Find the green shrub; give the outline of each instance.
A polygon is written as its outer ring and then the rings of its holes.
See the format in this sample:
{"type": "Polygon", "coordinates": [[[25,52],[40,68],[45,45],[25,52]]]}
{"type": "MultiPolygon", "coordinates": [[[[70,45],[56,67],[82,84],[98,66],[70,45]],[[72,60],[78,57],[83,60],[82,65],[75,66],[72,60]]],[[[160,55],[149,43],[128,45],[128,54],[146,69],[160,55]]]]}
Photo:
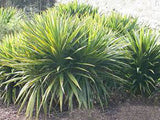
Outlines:
{"type": "Polygon", "coordinates": [[[137,18],[134,18],[130,16],[124,15],[121,14],[116,12],[112,12],[109,16],[106,17],[106,22],[105,20],[106,27],[111,28],[112,30],[117,32],[118,34],[118,36],[126,35],[127,33],[132,31],[133,30],[138,30],[139,28],[139,26],[137,22],[137,18]]]}
{"type": "Polygon", "coordinates": [[[160,45],[158,44],[159,36],[151,30],[149,29],[143,29],[142,27],[142,29],[136,32],[132,32],[132,36],[131,34],[128,35],[129,43],[128,49],[129,59],[129,64],[131,65],[131,69],[127,71],[129,71],[129,77],[131,84],[131,89],[132,93],[144,96],[147,95],[147,96],[151,94],[154,90],[155,91],[158,80],[158,79],[160,76],[160,45]]]}
{"type": "MultiPolygon", "coordinates": [[[[120,81],[121,79],[114,74],[113,65],[115,69],[122,66],[121,65],[122,62],[119,62],[122,57],[122,52],[118,50],[123,47],[119,45],[120,39],[115,38],[113,33],[104,29],[103,24],[97,22],[91,17],[87,17],[84,22],[80,20],[79,17],[72,17],[64,16],[62,17],[54,11],[49,10],[41,15],[37,15],[33,20],[27,22],[22,25],[23,32],[22,33],[22,37],[16,37],[17,40],[22,41],[23,44],[12,44],[13,49],[12,54],[12,58],[8,58],[8,56],[4,56],[1,60],[1,64],[5,66],[10,66],[14,68],[18,71],[20,71],[16,73],[23,73],[23,74],[18,82],[16,78],[16,86],[18,85],[22,86],[16,102],[21,102],[21,109],[27,101],[26,115],[30,117],[32,116],[34,108],[36,109],[36,115],[38,116],[40,110],[43,108],[45,114],[46,113],[51,110],[52,110],[53,106],[59,105],[61,112],[64,105],[68,105],[68,109],[72,109],[75,102],[79,107],[91,108],[95,102],[101,104],[102,108],[106,104],[108,95],[107,91],[106,86],[107,79],[111,81],[116,80],[120,81]]],[[[11,52],[8,47],[5,53],[4,51],[1,56],[4,54],[9,54],[11,52]]],[[[11,79],[6,82],[8,85],[9,83],[15,81],[15,79],[11,79]]]]}
{"type": "Polygon", "coordinates": [[[71,16],[78,15],[79,17],[83,17],[89,15],[95,16],[94,15],[99,12],[98,11],[97,9],[92,7],[92,6],[85,4],[80,4],[76,1],[73,1],[75,2],[71,2],[66,4],[60,4],[54,7],[53,9],[54,9],[58,10],[59,14],[63,15],[64,14],[68,14],[66,15],[71,16]]]}
{"type": "MultiPolygon", "coordinates": [[[[10,56],[11,58],[12,54],[11,52],[13,49],[11,47],[14,42],[11,37],[12,36],[8,37],[6,35],[12,34],[16,32],[20,31],[20,23],[24,20],[22,20],[24,17],[24,13],[20,10],[15,9],[17,8],[10,7],[8,8],[0,8],[0,41],[2,41],[2,39],[6,40],[5,44],[4,42],[2,47],[0,43],[1,51],[1,53],[0,53],[2,56],[1,55],[0,59],[4,57],[4,55],[8,57],[10,56]],[[10,54],[3,53],[6,51],[6,47],[8,50],[9,48],[10,54]],[[5,35],[6,37],[5,39],[5,35]]],[[[6,104],[9,105],[11,103],[15,102],[16,96],[18,95],[18,91],[19,87],[12,87],[14,86],[14,82],[12,82],[12,83],[4,85],[1,84],[0,89],[0,94],[6,104]]],[[[0,83],[3,83],[8,80],[15,77],[15,75],[13,73],[16,71],[11,67],[7,67],[2,65],[0,68],[0,83]]],[[[5,62],[4,60],[3,64],[5,62]]],[[[9,61],[9,58],[8,59],[9,61]]]]}
{"type": "Polygon", "coordinates": [[[15,70],[13,69],[11,68],[13,67],[8,67],[2,66],[4,67],[0,67],[1,74],[0,75],[0,96],[3,100],[4,104],[5,103],[8,107],[10,103],[15,103],[16,99],[20,89],[19,86],[15,86],[17,87],[13,86],[17,83],[13,81],[14,82],[9,81],[11,82],[7,83],[8,81],[12,79],[12,80],[14,79],[18,79],[20,78],[16,75],[18,74],[15,74],[15,70]]]}
{"type": "Polygon", "coordinates": [[[17,10],[16,8],[9,7],[11,8],[0,8],[0,30],[1,28],[0,33],[0,39],[1,41],[3,37],[7,34],[13,33],[15,31],[19,31],[20,29],[20,23],[22,22],[22,18],[24,15],[22,11],[21,10],[17,10]]]}
{"type": "Polygon", "coordinates": [[[17,72],[16,69],[15,70],[12,65],[11,67],[8,63],[12,62],[11,58],[12,59],[15,53],[15,55],[22,53],[20,51],[20,49],[23,48],[19,46],[23,44],[18,41],[18,40],[20,36],[18,34],[17,37],[13,37],[13,35],[9,35],[4,38],[0,44],[0,67],[0,96],[7,105],[9,105],[11,103],[15,103],[17,96],[20,90],[20,86],[15,86],[17,80],[21,79],[22,74],[21,72],[17,72]]]}

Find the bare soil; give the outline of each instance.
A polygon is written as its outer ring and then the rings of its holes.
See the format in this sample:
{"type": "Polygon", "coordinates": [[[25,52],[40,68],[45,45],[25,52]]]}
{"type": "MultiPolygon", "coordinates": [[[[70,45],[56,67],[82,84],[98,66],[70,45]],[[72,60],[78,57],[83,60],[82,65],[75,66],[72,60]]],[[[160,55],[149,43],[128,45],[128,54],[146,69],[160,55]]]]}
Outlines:
{"type": "MultiPolygon", "coordinates": [[[[139,102],[140,101],[128,102],[127,101],[118,105],[110,106],[112,107],[107,108],[103,111],[97,108],[95,108],[91,110],[81,110],[75,109],[74,111],[70,112],[66,112],[54,114],[50,115],[50,118],[47,118],[47,120],[160,120],[160,106],[152,105],[145,104],[143,101],[139,102]]],[[[24,113],[19,114],[19,115],[17,114],[18,108],[13,105],[7,107],[1,103],[0,104],[0,120],[25,120],[24,113]]],[[[45,120],[43,116],[42,118],[43,115],[41,115],[40,120],[45,120]]]]}

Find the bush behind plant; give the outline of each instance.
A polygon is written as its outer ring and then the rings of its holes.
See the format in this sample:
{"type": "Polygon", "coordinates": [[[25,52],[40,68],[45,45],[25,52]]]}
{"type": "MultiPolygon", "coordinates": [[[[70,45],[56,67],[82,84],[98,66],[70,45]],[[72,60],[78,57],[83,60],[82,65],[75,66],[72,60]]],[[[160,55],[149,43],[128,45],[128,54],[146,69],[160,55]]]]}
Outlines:
{"type": "Polygon", "coordinates": [[[21,72],[17,72],[16,69],[9,65],[8,63],[11,63],[14,55],[20,55],[21,52],[20,51],[22,47],[22,46],[19,45],[23,45],[22,42],[21,42],[18,40],[21,35],[18,35],[13,37],[13,35],[8,35],[1,41],[0,46],[0,67],[0,95],[5,103],[8,105],[11,103],[15,103],[17,97],[20,90],[20,86],[14,86],[16,85],[16,81],[20,79],[23,74],[21,72]]]}
{"type": "Polygon", "coordinates": [[[66,15],[71,16],[78,15],[80,17],[89,16],[87,15],[95,17],[93,16],[98,13],[98,9],[91,6],[83,3],[81,4],[78,3],[78,1],[75,1],[70,3],[64,4],[59,4],[52,9],[54,9],[58,11],[59,13],[59,14],[63,15],[64,14],[68,14],[66,15]]]}
{"type": "Polygon", "coordinates": [[[143,28],[138,31],[132,31],[132,34],[129,34],[127,37],[129,44],[128,49],[129,59],[129,63],[131,66],[130,70],[128,70],[129,72],[129,80],[130,80],[132,84],[131,86],[131,90],[134,94],[138,94],[143,96],[146,95],[148,96],[149,95],[157,89],[156,85],[157,85],[159,81],[158,80],[160,77],[160,45],[158,44],[159,40],[159,35],[150,29],[145,29],[143,28]]]}
{"type": "Polygon", "coordinates": [[[23,16],[24,18],[24,14],[21,10],[17,10],[17,9],[12,7],[6,8],[2,8],[4,7],[0,8],[0,30],[1,28],[0,33],[0,40],[2,40],[5,35],[10,34],[16,31],[19,31],[20,29],[20,24],[22,21],[23,16]]]}
{"type": "Polygon", "coordinates": [[[119,13],[113,11],[110,15],[106,16],[105,25],[107,27],[112,29],[112,30],[117,32],[118,34],[116,35],[121,36],[126,35],[129,31],[129,34],[132,30],[136,30],[135,31],[139,29],[140,27],[137,22],[138,18],[135,18],[131,16],[123,15],[119,13]]]}

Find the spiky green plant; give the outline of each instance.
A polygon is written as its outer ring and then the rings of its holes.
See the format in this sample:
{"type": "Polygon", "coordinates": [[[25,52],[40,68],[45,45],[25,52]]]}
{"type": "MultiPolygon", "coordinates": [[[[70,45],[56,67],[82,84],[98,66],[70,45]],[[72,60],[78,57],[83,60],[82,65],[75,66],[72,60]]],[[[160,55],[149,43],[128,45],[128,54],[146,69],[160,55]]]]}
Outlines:
{"type": "Polygon", "coordinates": [[[20,24],[22,20],[22,17],[24,17],[24,15],[22,11],[20,10],[15,9],[17,8],[10,7],[8,8],[0,8],[0,39],[1,41],[3,37],[7,34],[13,33],[15,31],[19,31],[20,29],[20,24]]]}
{"type": "MultiPolygon", "coordinates": [[[[29,118],[32,116],[34,108],[36,109],[36,115],[38,116],[41,109],[43,108],[45,114],[46,113],[51,110],[52,110],[53,106],[59,105],[61,112],[64,105],[68,105],[68,109],[72,109],[75,102],[79,107],[91,108],[95,102],[100,103],[102,107],[106,104],[108,95],[106,87],[107,80],[123,80],[114,74],[113,65],[114,68],[121,67],[121,62],[119,62],[121,58],[123,53],[118,49],[122,49],[122,45],[119,45],[120,39],[115,38],[112,32],[108,31],[104,29],[103,24],[97,22],[91,17],[85,18],[85,21],[81,21],[77,16],[71,17],[65,16],[61,17],[56,11],[51,11],[49,10],[41,15],[37,15],[34,19],[23,24],[22,27],[23,30],[22,35],[24,37],[15,38],[20,41],[23,41],[24,44],[15,43],[17,44],[12,44],[13,49],[12,54],[12,58],[5,57],[1,59],[1,64],[6,66],[10,66],[21,72],[23,71],[23,75],[19,81],[15,81],[17,82],[15,86],[20,85],[22,87],[18,96],[17,102],[21,103],[20,111],[22,109],[25,103],[27,103],[26,114],[29,118]],[[20,46],[22,50],[17,50],[17,46],[20,46]]],[[[7,84],[14,81],[14,79],[7,80],[7,84]]],[[[10,50],[4,50],[6,55],[10,50]]]]}
{"type": "Polygon", "coordinates": [[[73,1],[75,2],[70,2],[66,4],[59,4],[52,9],[55,9],[59,11],[59,14],[64,15],[62,14],[67,14],[69,16],[73,16],[77,14],[78,14],[79,17],[88,16],[86,15],[90,15],[94,16],[97,12],[98,14],[98,12],[97,8],[95,8],[89,5],[82,3],[84,4],[79,4],[78,1],[73,1]]]}
{"type": "Polygon", "coordinates": [[[18,34],[17,37],[13,37],[13,35],[8,35],[10,36],[5,36],[7,37],[3,39],[0,44],[1,47],[0,52],[0,84],[0,96],[7,105],[9,105],[11,103],[15,103],[17,97],[20,90],[20,86],[14,86],[16,85],[16,81],[17,81],[22,78],[20,77],[23,75],[22,72],[17,72],[16,69],[13,68],[13,66],[9,66],[9,64],[7,62],[11,61],[12,57],[13,59],[14,54],[20,54],[20,49],[22,48],[19,46],[22,45],[18,40],[20,36],[18,34]],[[12,47],[16,45],[18,46],[14,47],[12,47]],[[18,53],[15,52],[18,51],[18,53]],[[21,44],[19,45],[17,44],[21,44]]]}
{"type": "Polygon", "coordinates": [[[131,66],[130,72],[129,74],[130,82],[132,83],[131,88],[132,93],[140,95],[149,95],[156,89],[156,85],[160,76],[160,45],[158,44],[159,36],[151,30],[149,29],[143,29],[143,28],[136,32],[132,32],[132,36],[131,34],[128,35],[129,43],[128,49],[129,57],[130,60],[129,63],[131,66]]]}
{"type": "Polygon", "coordinates": [[[133,30],[138,30],[139,28],[139,26],[137,22],[137,18],[134,18],[130,16],[124,15],[121,14],[116,12],[112,12],[109,16],[106,17],[105,26],[112,29],[112,30],[117,32],[118,34],[116,35],[120,36],[125,35],[129,32],[133,30]]]}
{"type": "MultiPolygon", "coordinates": [[[[20,24],[22,21],[22,17],[23,19],[24,15],[22,11],[12,7],[8,7],[10,8],[0,8],[0,41],[2,41],[2,39],[6,40],[6,44],[4,43],[2,47],[0,43],[1,50],[0,54],[2,55],[2,54],[4,55],[0,57],[0,59],[4,57],[5,56],[11,57],[12,55],[12,53],[8,54],[5,54],[6,48],[9,49],[10,53],[13,49],[9,47],[13,46],[10,44],[14,44],[14,43],[11,37],[6,37],[8,38],[4,39],[5,36],[9,34],[13,34],[15,32],[20,31],[20,24]]],[[[9,105],[11,103],[15,102],[16,96],[18,95],[18,91],[19,87],[14,87],[14,82],[7,84],[4,85],[0,84],[0,94],[6,104],[9,105]]],[[[12,79],[16,77],[18,76],[13,74],[16,71],[11,67],[7,67],[2,65],[2,67],[0,64],[0,83],[3,83],[12,78],[12,79]]]]}
{"type": "Polygon", "coordinates": [[[12,69],[12,67],[1,66],[0,69],[1,72],[0,77],[0,96],[3,100],[4,103],[8,106],[10,105],[8,104],[15,103],[17,97],[20,90],[20,86],[15,86],[17,87],[13,86],[16,85],[16,81],[20,79],[20,75],[19,77],[17,73],[16,73],[15,69],[12,69]],[[12,81],[8,81],[10,80],[12,79],[12,81]]]}

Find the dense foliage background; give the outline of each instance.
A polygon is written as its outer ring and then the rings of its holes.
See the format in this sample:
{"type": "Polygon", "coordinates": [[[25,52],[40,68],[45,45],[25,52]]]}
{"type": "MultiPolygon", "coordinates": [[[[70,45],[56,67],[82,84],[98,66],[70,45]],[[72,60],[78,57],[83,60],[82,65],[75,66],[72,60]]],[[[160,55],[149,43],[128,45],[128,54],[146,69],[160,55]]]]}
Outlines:
{"type": "Polygon", "coordinates": [[[11,6],[19,8],[24,9],[24,11],[29,12],[40,12],[41,10],[45,10],[45,9],[54,5],[55,1],[56,0],[0,0],[0,6],[3,7],[11,6]]]}

